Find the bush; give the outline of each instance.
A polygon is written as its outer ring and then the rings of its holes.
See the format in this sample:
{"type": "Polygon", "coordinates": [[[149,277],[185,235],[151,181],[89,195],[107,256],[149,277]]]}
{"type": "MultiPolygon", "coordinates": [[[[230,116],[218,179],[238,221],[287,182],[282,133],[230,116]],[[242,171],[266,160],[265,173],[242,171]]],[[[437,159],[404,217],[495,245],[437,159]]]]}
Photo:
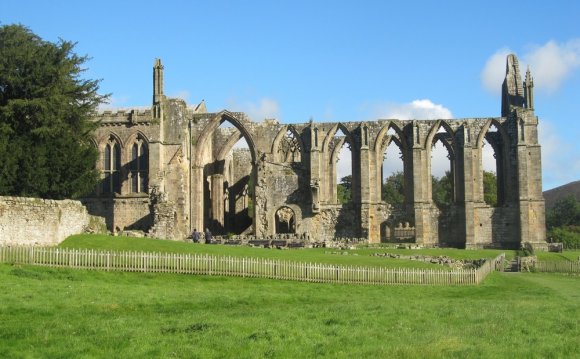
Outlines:
{"type": "Polygon", "coordinates": [[[572,226],[568,226],[558,227],[551,229],[548,233],[548,238],[550,238],[552,242],[563,243],[565,248],[580,248],[580,226],[572,226]]]}

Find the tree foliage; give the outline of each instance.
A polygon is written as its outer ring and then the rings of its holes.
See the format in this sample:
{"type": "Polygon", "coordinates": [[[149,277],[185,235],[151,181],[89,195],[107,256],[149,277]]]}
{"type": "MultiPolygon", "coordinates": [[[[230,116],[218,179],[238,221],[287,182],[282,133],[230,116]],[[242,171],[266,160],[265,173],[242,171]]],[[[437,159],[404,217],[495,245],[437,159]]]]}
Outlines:
{"type": "Polygon", "coordinates": [[[548,231],[547,236],[553,242],[563,243],[566,248],[580,248],[580,201],[575,198],[574,196],[570,195],[556,202],[552,208],[546,211],[546,223],[548,231]]]}
{"type": "Polygon", "coordinates": [[[337,197],[338,203],[343,204],[350,202],[351,202],[352,198],[352,178],[351,174],[341,178],[341,182],[337,185],[337,197]]]}
{"type": "Polygon", "coordinates": [[[432,197],[433,201],[437,206],[440,210],[447,209],[452,205],[453,201],[453,181],[451,176],[451,172],[447,171],[446,170],[445,175],[439,178],[432,176],[432,197]]]}
{"type": "Polygon", "coordinates": [[[556,227],[571,226],[580,226],[580,202],[574,196],[570,195],[556,202],[553,207],[546,212],[546,223],[548,228],[551,229],[556,227]]]}
{"type": "Polygon", "coordinates": [[[6,25],[0,27],[0,195],[7,195],[41,197],[57,199],[77,197],[94,189],[99,177],[95,169],[97,150],[89,143],[89,135],[96,125],[89,119],[97,106],[106,100],[107,96],[98,95],[99,81],[82,79],[83,64],[89,59],[85,56],[78,56],[73,51],[75,44],[64,40],[53,43],[45,41],[21,25],[6,25]]]}
{"type": "Polygon", "coordinates": [[[404,175],[402,171],[397,171],[385,179],[382,188],[382,200],[392,205],[400,205],[404,204],[405,200],[404,187],[404,175]]]}
{"type": "Polygon", "coordinates": [[[483,177],[484,197],[484,202],[490,206],[495,207],[498,205],[497,190],[497,178],[494,172],[483,171],[483,177]]]}

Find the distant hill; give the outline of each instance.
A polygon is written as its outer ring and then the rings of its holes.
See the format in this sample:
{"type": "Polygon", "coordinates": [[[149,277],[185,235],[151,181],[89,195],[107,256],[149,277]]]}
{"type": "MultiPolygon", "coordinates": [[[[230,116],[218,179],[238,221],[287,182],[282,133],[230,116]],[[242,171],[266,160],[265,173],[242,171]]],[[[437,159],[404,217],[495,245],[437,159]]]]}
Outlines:
{"type": "Polygon", "coordinates": [[[579,180],[545,191],[543,193],[545,199],[546,209],[552,208],[556,202],[572,194],[576,199],[580,201],[580,180],[579,180]]]}

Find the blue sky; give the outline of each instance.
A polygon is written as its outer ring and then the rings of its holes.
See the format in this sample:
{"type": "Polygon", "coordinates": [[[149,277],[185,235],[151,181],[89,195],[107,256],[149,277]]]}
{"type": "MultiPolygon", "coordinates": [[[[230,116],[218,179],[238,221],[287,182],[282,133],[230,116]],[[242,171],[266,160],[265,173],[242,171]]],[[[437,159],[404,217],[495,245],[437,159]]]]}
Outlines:
{"type": "Polygon", "coordinates": [[[90,55],[86,77],[102,79],[101,91],[112,94],[111,107],[126,108],[151,105],[151,77],[154,58],[161,58],[165,67],[165,94],[183,98],[193,105],[205,99],[209,111],[227,109],[247,112],[255,121],[272,116],[284,122],[372,120],[381,117],[418,118],[454,118],[499,116],[501,107],[500,90],[507,52],[517,53],[524,71],[528,64],[535,78],[535,108],[540,120],[540,139],[542,147],[544,188],[549,189],[580,178],[580,27],[578,21],[580,1],[560,1],[556,4],[537,1],[426,1],[422,2],[354,1],[97,1],[58,1],[0,0],[0,24],[21,23],[46,40],[56,41],[60,38],[77,42],[76,53],[90,55]]]}

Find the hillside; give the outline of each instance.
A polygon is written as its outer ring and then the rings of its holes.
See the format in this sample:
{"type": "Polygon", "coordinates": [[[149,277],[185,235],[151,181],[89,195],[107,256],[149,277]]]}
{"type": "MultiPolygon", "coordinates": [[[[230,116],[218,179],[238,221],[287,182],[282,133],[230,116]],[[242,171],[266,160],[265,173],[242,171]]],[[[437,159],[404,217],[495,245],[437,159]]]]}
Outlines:
{"type": "Polygon", "coordinates": [[[562,199],[570,195],[574,195],[576,199],[580,201],[580,180],[579,180],[545,191],[543,193],[545,200],[546,205],[546,209],[552,208],[557,201],[562,199]]]}

